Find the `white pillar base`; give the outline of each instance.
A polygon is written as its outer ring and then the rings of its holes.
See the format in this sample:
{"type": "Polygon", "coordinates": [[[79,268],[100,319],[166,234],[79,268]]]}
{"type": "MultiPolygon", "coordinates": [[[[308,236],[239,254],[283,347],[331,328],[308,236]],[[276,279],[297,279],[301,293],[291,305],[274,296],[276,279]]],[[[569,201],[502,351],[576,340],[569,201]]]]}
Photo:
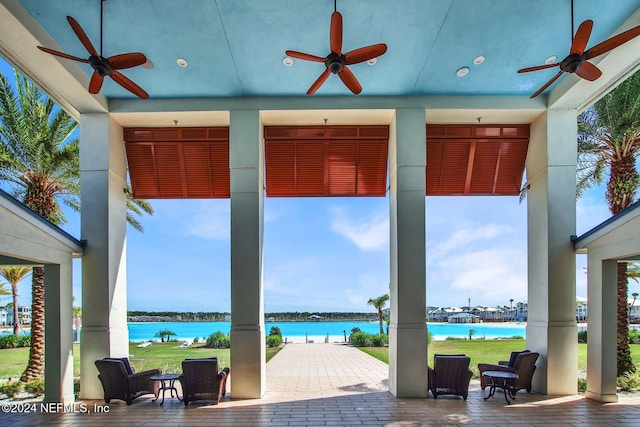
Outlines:
{"type": "Polygon", "coordinates": [[[262,368],[265,366],[266,354],[265,331],[263,326],[255,328],[233,328],[231,331],[231,353],[233,356],[233,365],[230,373],[231,383],[231,395],[233,399],[247,399],[262,398],[266,390],[266,370],[262,368]]]}

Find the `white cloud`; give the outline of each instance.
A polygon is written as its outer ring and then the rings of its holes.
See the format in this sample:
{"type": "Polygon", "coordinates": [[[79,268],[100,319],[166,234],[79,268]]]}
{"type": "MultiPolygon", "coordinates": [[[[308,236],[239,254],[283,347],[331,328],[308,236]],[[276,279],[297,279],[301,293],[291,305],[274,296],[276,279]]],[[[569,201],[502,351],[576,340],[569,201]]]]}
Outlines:
{"type": "Polygon", "coordinates": [[[365,251],[372,251],[386,248],[389,244],[389,220],[388,216],[380,212],[375,212],[367,219],[359,221],[349,217],[343,208],[333,208],[331,211],[333,217],[331,227],[332,231],[346,238],[354,243],[361,249],[365,251]]]}
{"type": "Polygon", "coordinates": [[[469,252],[442,259],[427,278],[428,291],[427,296],[429,305],[440,305],[440,301],[446,305],[466,305],[467,299],[471,297],[472,305],[482,304],[491,306],[508,304],[508,300],[512,297],[515,301],[526,300],[527,296],[527,260],[526,251],[514,248],[501,247],[497,249],[489,249],[469,252]],[[457,301],[453,301],[454,295],[461,296],[457,301]],[[435,301],[435,304],[428,300],[435,301]],[[441,292],[446,289],[446,293],[441,292]]]}
{"type": "Polygon", "coordinates": [[[185,216],[184,221],[187,235],[195,236],[203,239],[212,240],[230,240],[230,203],[222,203],[218,200],[206,200],[200,202],[185,216]]]}
{"type": "Polygon", "coordinates": [[[482,240],[493,239],[501,235],[516,232],[513,228],[508,226],[496,224],[490,224],[482,226],[464,227],[455,231],[445,240],[435,246],[429,253],[430,256],[437,258],[466,247],[471,243],[478,240],[482,240]]]}

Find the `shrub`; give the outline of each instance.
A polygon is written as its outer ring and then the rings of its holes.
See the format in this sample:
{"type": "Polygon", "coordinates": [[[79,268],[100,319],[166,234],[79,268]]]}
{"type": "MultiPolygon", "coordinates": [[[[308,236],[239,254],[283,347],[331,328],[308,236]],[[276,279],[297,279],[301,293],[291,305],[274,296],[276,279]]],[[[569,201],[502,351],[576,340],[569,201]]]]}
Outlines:
{"type": "Polygon", "coordinates": [[[577,382],[578,390],[579,393],[585,393],[587,389],[587,382],[586,378],[578,378],[577,382]]]}
{"type": "Polygon", "coordinates": [[[76,399],[79,397],[80,391],[80,378],[78,377],[74,377],[74,395],[76,399]]]}
{"type": "Polygon", "coordinates": [[[640,333],[638,330],[634,329],[633,330],[629,330],[629,336],[630,344],[640,344],[640,333]]]}
{"type": "Polygon", "coordinates": [[[371,334],[360,331],[356,331],[350,335],[350,340],[353,345],[360,347],[383,347],[388,345],[388,336],[385,334],[371,334]]]}
{"type": "Polygon", "coordinates": [[[586,343],[587,341],[587,331],[585,330],[583,331],[579,331],[578,334],[578,342],[581,343],[586,343]]]}
{"type": "Polygon", "coordinates": [[[361,332],[361,329],[357,327],[353,327],[355,328],[352,328],[351,333],[352,334],[359,332],[361,332]]]}
{"type": "Polygon", "coordinates": [[[9,335],[4,335],[0,336],[0,349],[12,348],[25,347],[30,347],[31,335],[17,335],[11,334],[9,335]]]}
{"type": "Polygon", "coordinates": [[[208,337],[204,347],[209,348],[230,348],[230,337],[226,335],[219,331],[217,331],[208,337]]]}
{"type": "Polygon", "coordinates": [[[374,347],[383,347],[387,345],[388,345],[388,336],[385,334],[376,334],[371,336],[371,340],[373,348],[374,347]]]}
{"type": "Polygon", "coordinates": [[[640,371],[636,370],[635,372],[628,372],[621,376],[617,378],[617,384],[618,388],[622,391],[640,391],[640,371]]]}
{"type": "Polygon", "coordinates": [[[272,326],[270,329],[269,336],[278,336],[282,337],[282,334],[280,328],[276,326],[272,326]]]}
{"type": "Polygon", "coordinates": [[[455,337],[449,336],[444,340],[449,341],[466,341],[466,338],[460,337],[455,337]]]}
{"type": "Polygon", "coordinates": [[[427,344],[430,345],[433,341],[433,336],[432,332],[427,332],[427,344]]]}
{"type": "Polygon", "coordinates": [[[23,383],[17,381],[13,381],[0,385],[0,393],[10,398],[15,398],[22,390],[23,383]]]}
{"type": "Polygon", "coordinates": [[[24,386],[24,390],[29,393],[33,394],[37,396],[40,396],[44,394],[44,382],[43,378],[38,380],[30,381],[25,383],[24,386]]]}
{"type": "Polygon", "coordinates": [[[266,345],[271,348],[278,347],[282,344],[282,337],[279,335],[272,335],[270,334],[266,339],[266,345]]]}
{"type": "Polygon", "coordinates": [[[509,339],[524,339],[524,337],[523,336],[515,335],[508,338],[509,339]]]}

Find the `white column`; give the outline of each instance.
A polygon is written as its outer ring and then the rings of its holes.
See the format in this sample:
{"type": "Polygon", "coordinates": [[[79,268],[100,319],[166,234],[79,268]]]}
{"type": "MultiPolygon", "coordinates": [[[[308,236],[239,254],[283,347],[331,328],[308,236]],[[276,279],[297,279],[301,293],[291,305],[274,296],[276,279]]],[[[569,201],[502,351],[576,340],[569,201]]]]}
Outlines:
{"type": "Polygon", "coordinates": [[[421,109],[399,109],[390,128],[389,153],[390,181],[390,260],[391,280],[389,340],[389,378],[390,392],[397,397],[427,397],[427,348],[425,318],[426,296],[425,199],[426,128],[425,123],[425,111],[421,109]]]}
{"type": "Polygon", "coordinates": [[[266,389],[264,303],[262,278],[263,234],[263,150],[261,121],[257,110],[231,110],[230,115],[230,168],[231,190],[231,394],[233,398],[262,398],[266,389]]]}
{"type": "Polygon", "coordinates": [[[588,325],[587,366],[587,390],[584,396],[602,402],[617,402],[617,389],[616,385],[617,369],[617,260],[603,260],[597,249],[589,249],[588,256],[588,325]]]}
{"type": "Polygon", "coordinates": [[[529,186],[527,197],[528,227],[528,300],[527,345],[529,349],[541,353],[533,379],[534,391],[550,395],[564,395],[577,393],[577,328],[575,316],[576,293],[575,276],[575,255],[570,237],[576,233],[576,198],[577,116],[575,110],[549,110],[532,124],[527,163],[527,179],[529,186]]]}
{"type": "Polygon", "coordinates": [[[126,164],[122,129],[107,113],[81,114],[80,123],[81,140],[80,147],[81,190],[81,238],[87,242],[82,264],[82,295],[83,325],[81,335],[81,398],[100,399],[103,395],[94,361],[108,356],[119,357],[128,356],[127,303],[126,282],[126,197],[124,192],[126,184],[126,164]]]}
{"type": "Polygon", "coordinates": [[[44,401],[68,403],[74,401],[73,373],[72,306],[72,264],[71,255],[67,253],[67,260],[61,264],[48,264],[44,265],[45,273],[45,391],[44,401]]]}

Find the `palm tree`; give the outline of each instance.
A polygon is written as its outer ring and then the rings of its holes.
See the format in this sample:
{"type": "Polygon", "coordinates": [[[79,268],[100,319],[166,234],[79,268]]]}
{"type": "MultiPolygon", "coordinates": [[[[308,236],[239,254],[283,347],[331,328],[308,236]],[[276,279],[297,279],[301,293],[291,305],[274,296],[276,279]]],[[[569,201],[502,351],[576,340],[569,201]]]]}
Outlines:
{"type": "MultiPolygon", "coordinates": [[[[13,190],[13,196],[44,218],[56,225],[62,225],[66,220],[60,202],[78,212],[80,205],[79,141],[72,137],[77,128],[77,122],[25,78],[15,71],[15,90],[6,77],[0,72],[0,180],[9,184],[13,190]]],[[[42,379],[44,370],[44,267],[34,267],[32,274],[32,308],[31,345],[28,365],[21,377],[22,382],[42,379]]],[[[146,201],[133,201],[130,189],[127,193],[127,220],[136,229],[142,231],[141,225],[130,212],[140,216],[144,212],[152,215],[153,210],[146,201]]]]}
{"type": "Polygon", "coordinates": [[[9,267],[0,267],[0,276],[4,277],[8,281],[11,286],[13,299],[13,335],[18,335],[20,324],[18,314],[18,283],[31,272],[31,267],[11,266],[9,267]]]}
{"type": "Polygon", "coordinates": [[[166,341],[169,342],[171,336],[176,336],[176,335],[173,331],[165,329],[160,331],[155,334],[155,337],[159,337],[161,338],[161,342],[165,343],[165,335],[166,337],[166,341]]]}
{"type": "Polygon", "coordinates": [[[7,283],[0,283],[0,296],[3,296],[12,295],[12,293],[7,283]]]}
{"type": "MultiPolygon", "coordinates": [[[[579,116],[578,121],[578,159],[577,192],[578,198],[588,188],[602,183],[608,173],[605,195],[610,212],[614,215],[629,207],[636,200],[636,193],[640,184],[640,176],[636,167],[636,159],[640,152],[640,73],[636,73],[579,116]]],[[[617,336],[618,376],[635,369],[630,355],[628,331],[627,300],[628,288],[626,263],[618,263],[617,298],[617,336]]]]}
{"type": "Polygon", "coordinates": [[[384,316],[383,309],[389,299],[389,294],[384,294],[384,295],[374,298],[369,299],[367,303],[373,306],[378,310],[378,314],[380,327],[380,335],[384,334],[383,325],[384,316]]]}

